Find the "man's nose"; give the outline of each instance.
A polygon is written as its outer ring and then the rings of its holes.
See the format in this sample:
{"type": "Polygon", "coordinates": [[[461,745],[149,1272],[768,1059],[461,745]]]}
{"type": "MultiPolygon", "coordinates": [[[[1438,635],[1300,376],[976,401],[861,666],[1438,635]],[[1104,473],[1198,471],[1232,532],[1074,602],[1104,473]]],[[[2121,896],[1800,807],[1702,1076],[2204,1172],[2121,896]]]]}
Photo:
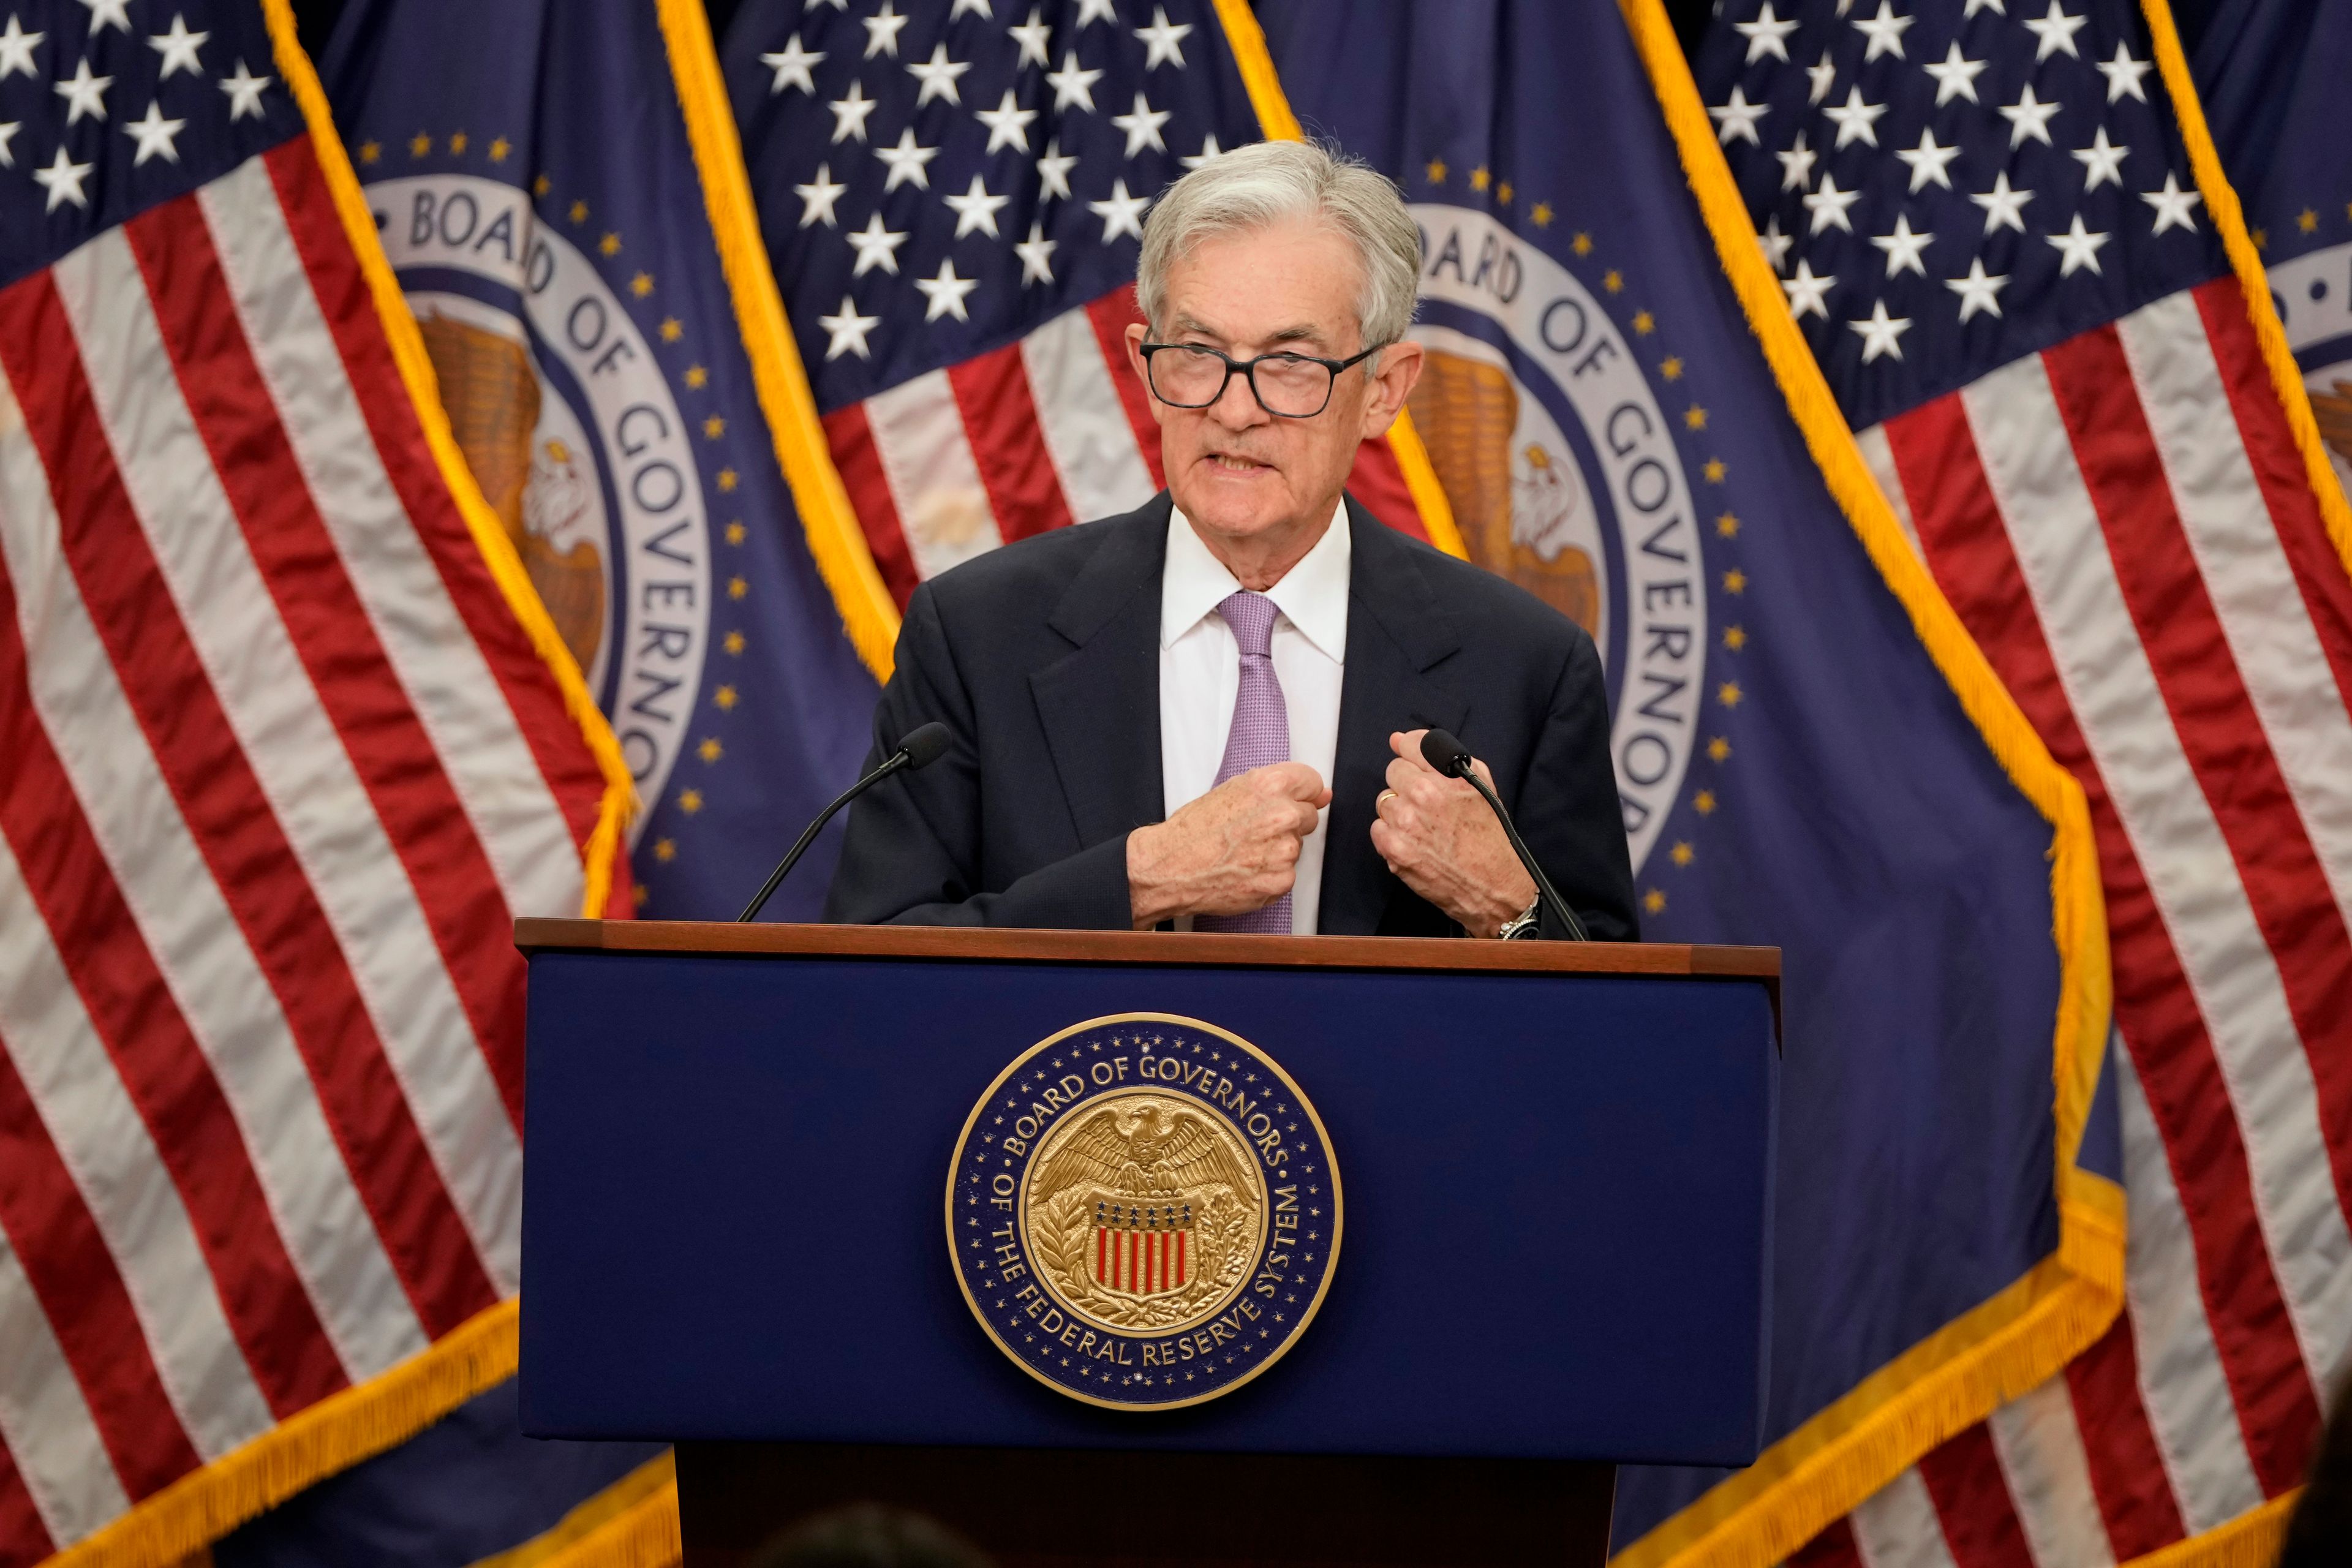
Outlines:
{"type": "Polygon", "coordinates": [[[1236,374],[1229,377],[1218,399],[1209,406],[1208,412],[1220,425],[1231,429],[1247,428],[1268,421],[1271,417],[1259,403],[1245,374],[1236,374]]]}

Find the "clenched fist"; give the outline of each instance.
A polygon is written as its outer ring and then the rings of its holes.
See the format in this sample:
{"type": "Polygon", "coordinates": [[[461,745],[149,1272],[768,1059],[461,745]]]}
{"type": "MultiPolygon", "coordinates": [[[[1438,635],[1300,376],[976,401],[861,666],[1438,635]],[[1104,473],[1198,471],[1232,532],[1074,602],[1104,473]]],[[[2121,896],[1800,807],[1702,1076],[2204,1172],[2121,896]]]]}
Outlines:
{"type": "Polygon", "coordinates": [[[1331,798],[1330,791],[1315,771],[1303,763],[1285,761],[1240,773],[1179,809],[1164,822],[1133,831],[1127,840],[1133,929],[1148,930],[1165,921],[1191,915],[1235,915],[1257,910],[1292,889],[1302,843],[1316,828],[1318,812],[1331,798]]]}
{"type": "MultiPolygon", "coordinates": [[[[1477,936],[1491,937],[1534,901],[1537,890],[1489,806],[1466,782],[1437,773],[1421,754],[1424,730],[1390,737],[1396,758],[1389,765],[1370,837],[1391,870],[1413,890],[1477,936]]],[[[1480,778],[1492,787],[1492,777],[1483,761],[1473,763],[1480,778]]]]}

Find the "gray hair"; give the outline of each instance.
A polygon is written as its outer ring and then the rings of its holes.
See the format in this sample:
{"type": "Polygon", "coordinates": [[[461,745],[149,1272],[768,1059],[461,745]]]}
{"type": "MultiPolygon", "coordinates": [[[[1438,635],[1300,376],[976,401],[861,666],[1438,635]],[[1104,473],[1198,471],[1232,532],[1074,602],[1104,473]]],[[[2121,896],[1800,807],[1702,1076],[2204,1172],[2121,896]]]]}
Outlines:
{"type": "MultiPolygon", "coordinates": [[[[1311,142],[1269,141],[1223,153],[1171,184],[1157,200],[1144,224],[1137,280],[1139,301],[1146,320],[1160,328],[1168,270],[1204,238],[1259,229],[1288,219],[1325,222],[1352,243],[1364,272],[1357,310],[1363,346],[1384,345],[1401,340],[1413,317],[1421,258],[1420,234],[1395,184],[1363,163],[1311,142]]],[[[1364,367],[1372,374],[1377,354],[1364,367]]]]}

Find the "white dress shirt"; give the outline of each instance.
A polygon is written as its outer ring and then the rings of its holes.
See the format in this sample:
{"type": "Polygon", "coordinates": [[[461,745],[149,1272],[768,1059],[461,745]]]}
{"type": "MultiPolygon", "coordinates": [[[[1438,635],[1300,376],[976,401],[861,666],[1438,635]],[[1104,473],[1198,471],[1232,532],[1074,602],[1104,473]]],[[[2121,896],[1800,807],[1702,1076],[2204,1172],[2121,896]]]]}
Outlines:
{"type": "MultiPolygon", "coordinates": [[[[1242,585],[1205,546],[1181,510],[1172,510],[1168,533],[1161,607],[1160,690],[1164,809],[1170,815],[1211,789],[1223,759],[1239,689],[1238,641],[1215,607],[1242,585]]],[[[1322,539],[1266,595],[1279,610],[1270,637],[1271,659],[1286,701],[1291,759],[1311,767],[1328,786],[1334,766],[1346,648],[1351,543],[1344,500],[1322,539]]],[[[1301,848],[1293,892],[1293,933],[1315,934],[1329,812],[1327,805],[1301,848]]]]}

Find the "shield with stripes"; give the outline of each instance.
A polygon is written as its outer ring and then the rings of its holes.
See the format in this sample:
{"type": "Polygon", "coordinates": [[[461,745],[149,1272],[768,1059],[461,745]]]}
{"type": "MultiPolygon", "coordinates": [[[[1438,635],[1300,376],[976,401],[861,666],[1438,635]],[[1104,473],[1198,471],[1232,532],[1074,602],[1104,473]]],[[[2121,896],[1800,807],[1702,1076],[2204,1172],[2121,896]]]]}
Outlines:
{"type": "Polygon", "coordinates": [[[1094,1198],[1095,1282],[1106,1290],[1139,1300],[1166,1295],[1181,1289],[1192,1279],[1197,1251],[1193,1239],[1194,1204],[1190,1197],[1139,1203],[1105,1193],[1094,1198]]]}

